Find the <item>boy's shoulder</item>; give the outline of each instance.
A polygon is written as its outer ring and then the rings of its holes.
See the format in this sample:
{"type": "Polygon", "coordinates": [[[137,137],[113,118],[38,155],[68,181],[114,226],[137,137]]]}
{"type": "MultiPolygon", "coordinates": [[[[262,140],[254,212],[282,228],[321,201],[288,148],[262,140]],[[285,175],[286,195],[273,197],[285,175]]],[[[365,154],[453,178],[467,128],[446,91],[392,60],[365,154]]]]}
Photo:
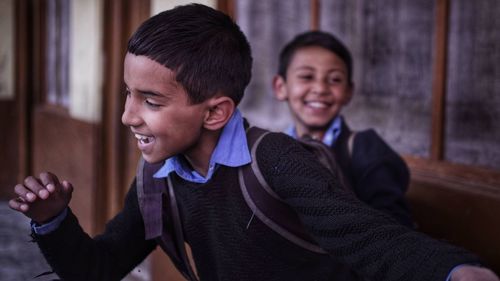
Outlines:
{"type": "Polygon", "coordinates": [[[398,152],[393,149],[374,129],[369,129],[357,133],[353,144],[352,161],[354,169],[358,170],[359,174],[376,166],[383,165],[392,167],[393,171],[397,171],[397,174],[402,176],[404,181],[406,182],[409,175],[408,168],[405,162],[398,152]]]}
{"type": "Polygon", "coordinates": [[[374,129],[365,129],[367,130],[359,131],[355,132],[355,137],[353,141],[353,153],[355,154],[369,156],[371,155],[388,154],[396,153],[390,146],[383,138],[382,136],[377,133],[374,129]]]}
{"type": "Polygon", "coordinates": [[[331,150],[321,142],[313,140],[298,140],[284,133],[278,132],[272,132],[258,128],[252,128],[247,135],[248,140],[251,151],[252,161],[255,161],[262,170],[265,175],[274,174],[275,170],[281,169],[281,173],[287,173],[294,171],[295,176],[309,174],[305,171],[329,170],[336,169],[331,166],[338,166],[334,163],[332,164],[328,162],[336,162],[331,150]],[[320,158],[327,158],[326,164],[320,158]],[[251,145],[257,141],[258,145],[251,145]],[[324,170],[325,166],[328,169],[324,170]],[[327,157],[322,156],[327,155],[327,157]]]}
{"type": "Polygon", "coordinates": [[[260,140],[258,146],[253,147],[255,153],[261,154],[266,156],[266,158],[276,156],[287,154],[287,151],[296,149],[301,147],[295,139],[284,133],[280,132],[269,131],[269,130],[257,127],[253,127],[247,130],[247,141],[249,142],[249,146],[251,146],[251,138],[256,136],[262,139],[260,140]]]}

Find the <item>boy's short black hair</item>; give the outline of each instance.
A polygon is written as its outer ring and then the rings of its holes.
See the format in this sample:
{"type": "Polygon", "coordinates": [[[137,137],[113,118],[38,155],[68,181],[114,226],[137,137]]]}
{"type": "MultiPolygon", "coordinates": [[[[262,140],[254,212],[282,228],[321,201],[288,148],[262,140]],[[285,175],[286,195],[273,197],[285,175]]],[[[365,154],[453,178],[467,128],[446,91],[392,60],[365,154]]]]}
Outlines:
{"type": "Polygon", "coordinates": [[[297,35],[294,39],[284,46],[280,53],[279,59],[278,74],[286,80],[286,73],[292,58],[297,50],[305,47],[316,46],[324,48],[334,53],[343,60],[347,68],[348,82],[352,85],[352,58],[349,51],[341,41],[331,34],[323,31],[309,31],[297,35]]]}
{"type": "Polygon", "coordinates": [[[219,93],[232,98],[235,104],[239,103],[243,96],[244,91],[250,80],[252,61],[250,46],[245,36],[236,23],[227,15],[222,12],[200,4],[189,4],[159,13],[145,21],[129,39],[127,50],[131,54],[145,56],[161,64],[175,72],[176,80],[185,88],[192,103],[197,104],[219,93]]]}

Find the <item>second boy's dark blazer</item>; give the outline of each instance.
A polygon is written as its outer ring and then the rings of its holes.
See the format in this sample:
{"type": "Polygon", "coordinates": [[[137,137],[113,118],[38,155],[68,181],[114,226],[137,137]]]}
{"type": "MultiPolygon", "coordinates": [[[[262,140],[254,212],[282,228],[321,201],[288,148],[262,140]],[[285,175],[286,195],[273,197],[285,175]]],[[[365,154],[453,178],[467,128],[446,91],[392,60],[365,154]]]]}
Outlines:
{"type": "Polygon", "coordinates": [[[336,158],[345,176],[348,183],[350,184],[358,198],[372,207],[390,214],[401,223],[407,226],[413,225],[408,205],[404,197],[409,183],[409,171],[403,159],[387,145],[377,133],[372,129],[356,132],[353,143],[351,153],[349,150],[349,136],[353,133],[342,118],[341,132],[335,144],[332,148],[336,158]]]}

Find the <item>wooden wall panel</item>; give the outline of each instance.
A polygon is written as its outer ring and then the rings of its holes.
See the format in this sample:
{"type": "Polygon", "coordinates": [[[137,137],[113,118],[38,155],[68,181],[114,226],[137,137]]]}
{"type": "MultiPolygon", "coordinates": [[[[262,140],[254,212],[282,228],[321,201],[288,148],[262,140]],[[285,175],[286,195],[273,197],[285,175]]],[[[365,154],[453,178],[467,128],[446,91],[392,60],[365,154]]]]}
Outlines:
{"type": "Polygon", "coordinates": [[[500,116],[500,33],[498,29],[500,25],[500,1],[494,0],[471,1],[463,0],[450,1],[450,20],[448,52],[448,62],[446,66],[448,70],[447,84],[446,121],[444,128],[444,159],[450,162],[487,167],[500,171],[500,127],[498,123],[500,116]]]}
{"type": "Polygon", "coordinates": [[[111,218],[122,208],[125,195],[135,174],[135,168],[139,157],[136,141],[129,129],[122,125],[121,117],[125,100],[123,77],[123,61],[126,51],[128,39],[142,21],[149,17],[150,7],[149,1],[132,0],[126,1],[105,1],[104,12],[104,54],[106,61],[104,68],[104,79],[102,115],[102,134],[100,140],[101,144],[99,156],[101,158],[100,185],[106,188],[97,191],[98,205],[101,215],[94,217],[100,230],[104,229],[105,222],[111,218]]]}
{"type": "Polygon", "coordinates": [[[370,1],[322,0],[321,4],[320,17],[320,28],[332,33],[342,40],[351,52],[353,57],[353,65],[354,95],[351,102],[342,111],[352,129],[359,130],[374,128],[397,152],[428,157],[430,144],[432,88],[433,42],[435,30],[435,0],[423,0],[419,1],[405,0],[370,1]]]}
{"type": "Polygon", "coordinates": [[[286,128],[291,123],[291,117],[286,103],[276,100],[273,94],[271,85],[272,77],[277,73],[279,53],[282,47],[298,33],[308,31],[311,25],[310,12],[312,8],[310,2],[301,0],[285,1],[276,0],[268,1],[238,0],[235,5],[235,12],[238,24],[247,37],[252,49],[253,59],[252,78],[246,90],[245,95],[239,106],[243,114],[249,121],[253,125],[280,131],[286,128]]]}
{"type": "Polygon", "coordinates": [[[96,157],[97,146],[96,139],[98,129],[96,125],[72,119],[68,115],[65,111],[59,108],[51,107],[40,107],[34,111],[33,130],[33,174],[37,176],[40,172],[49,171],[55,173],[61,181],[65,179],[73,184],[74,188],[73,198],[77,200],[71,200],[70,206],[77,216],[83,228],[90,233],[94,233],[95,231],[93,218],[95,210],[95,197],[97,185],[97,171],[98,167],[96,157]]]}
{"type": "Polygon", "coordinates": [[[0,200],[11,199],[14,195],[13,188],[18,181],[19,163],[18,150],[19,152],[19,136],[18,132],[19,128],[18,124],[16,101],[0,101],[0,111],[1,115],[0,122],[0,133],[1,131],[0,143],[0,200]]]}

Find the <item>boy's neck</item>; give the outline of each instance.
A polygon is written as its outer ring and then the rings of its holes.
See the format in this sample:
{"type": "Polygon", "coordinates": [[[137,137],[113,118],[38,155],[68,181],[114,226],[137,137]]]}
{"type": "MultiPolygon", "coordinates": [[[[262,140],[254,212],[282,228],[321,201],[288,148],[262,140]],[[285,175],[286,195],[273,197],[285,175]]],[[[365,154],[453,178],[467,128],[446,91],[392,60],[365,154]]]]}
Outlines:
{"type": "Polygon", "coordinates": [[[187,161],[196,172],[204,177],[207,175],[209,168],[209,162],[217,144],[222,131],[223,130],[211,131],[204,129],[197,144],[193,147],[185,151],[184,156],[187,161]]]}
{"type": "Polygon", "coordinates": [[[323,129],[315,130],[307,128],[301,128],[300,126],[296,126],[296,131],[297,135],[299,138],[304,136],[307,135],[316,140],[317,140],[321,141],[323,138],[325,134],[326,130],[323,129]]]}

